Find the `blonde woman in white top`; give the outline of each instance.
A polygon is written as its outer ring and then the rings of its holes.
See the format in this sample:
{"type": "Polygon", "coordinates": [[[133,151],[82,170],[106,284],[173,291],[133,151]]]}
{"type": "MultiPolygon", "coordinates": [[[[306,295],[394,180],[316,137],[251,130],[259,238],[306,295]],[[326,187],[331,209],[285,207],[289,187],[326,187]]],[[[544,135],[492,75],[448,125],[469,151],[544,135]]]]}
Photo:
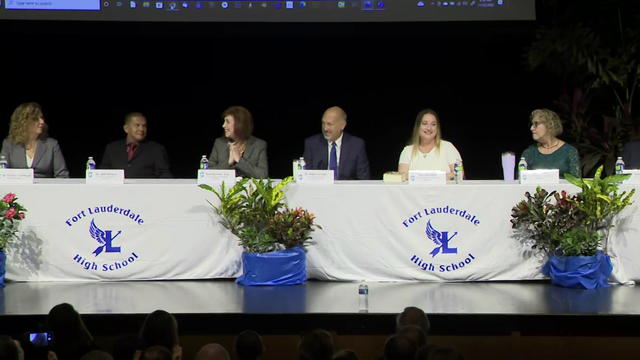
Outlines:
{"type": "Polygon", "coordinates": [[[441,139],[440,121],[436,112],[431,109],[426,109],[418,113],[414,126],[410,144],[404,148],[400,156],[398,167],[398,171],[405,174],[410,170],[437,170],[446,171],[448,179],[453,179],[454,173],[454,165],[456,161],[463,161],[457,149],[449,142],[441,139]]]}

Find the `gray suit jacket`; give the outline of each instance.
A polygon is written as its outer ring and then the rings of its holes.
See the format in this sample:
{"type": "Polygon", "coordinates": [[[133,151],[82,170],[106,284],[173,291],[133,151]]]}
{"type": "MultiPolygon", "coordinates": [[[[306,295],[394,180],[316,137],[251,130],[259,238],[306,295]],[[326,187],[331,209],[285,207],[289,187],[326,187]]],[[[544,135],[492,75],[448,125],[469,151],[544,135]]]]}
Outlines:
{"type": "Polygon", "coordinates": [[[235,169],[237,176],[256,178],[268,178],[267,144],[265,141],[255,137],[251,136],[247,140],[246,147],[243,155],[239,162],[232,166],[228,165],[229,153],[229,149],[228,140],[224,137],[217,138],[214,143],[211,154],[209,158],[210,168],[215,169],[235,169]]]}
{"type": "MultiPolygon", "coordinates": [[[[31,168],[34,168],[34,177],[41,178],[51,177],[62,178],[69,178],[69,173],[64,158],[58,143],[54,138],[47,138],[45,139],[39,139],[31,168]]],[[[26,153],[24,145],[20,144],[14,144],[6,138],[2,145],[1,155],[6,156],[10,168],[28,168],[26,160],[26,153]]]]}

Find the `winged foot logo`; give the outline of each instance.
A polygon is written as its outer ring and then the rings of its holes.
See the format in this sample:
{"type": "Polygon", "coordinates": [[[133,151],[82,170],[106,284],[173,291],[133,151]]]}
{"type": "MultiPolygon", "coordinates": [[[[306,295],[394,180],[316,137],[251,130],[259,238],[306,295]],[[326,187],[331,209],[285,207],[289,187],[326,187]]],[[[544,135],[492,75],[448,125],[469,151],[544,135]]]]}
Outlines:
{"type": "MultiPolygon", "coordinates": [[[[125,256],[119,260],[100,263],[96,262],[101,254],[108,253],[122,253],[123,245],[125,238],[119,236],[123,234],[122,230],[107,229],[104,225],[102,228],[96,220],[103,214],[113,214],[123,216],[138,225],[144,225],[144,220],[141,215],[130,209],[118,207],[111,204],[106,206],[89,207],[83,210],[79,211],[74,215],[65,220],[65,224],[70,228],[80,224],[90,217],[92,217],[86,233],[82,237],[91,238],[97,242],[97,248],[88,256],[84,257],[79,254],[75,255],[72,260],[80,265],[87,271],[97,271],[108,272],[117,271],[129,265],[140,258],[136,252],[131,251],[129,256],[125,256]]],[[[104,218],[101,220],[106,223],[104,218]]]]}
{"type": "MultiPolygon", "coordinates": [[[[436,245],[425,255],[420,256],[414,253],[409,260],[419,267],[422,271],[439,272],[443,273],[457,271],[471,264],[477,258],[470,252],[463,256],[458,255],[458,248],[463,245],[469,234],[463,235],[457,231],[443,227],[461,222],[473,225],[472,229],[480,226],[480,219],[475,215],[465,209],[458,209],[447,205],[441,207],[425,208],[414,214],[401,222],[406,230],[417,224],[424,224],[425,219],[427,222],[424,232],[428,241],[436,245]],[[442,215],[450,217],[447,219],[442,217],[442,215]],[[440,258],[443,262],[435,262],[440,258]]],[[[469,229],[468,225],[464,228],[469,229]]]]}

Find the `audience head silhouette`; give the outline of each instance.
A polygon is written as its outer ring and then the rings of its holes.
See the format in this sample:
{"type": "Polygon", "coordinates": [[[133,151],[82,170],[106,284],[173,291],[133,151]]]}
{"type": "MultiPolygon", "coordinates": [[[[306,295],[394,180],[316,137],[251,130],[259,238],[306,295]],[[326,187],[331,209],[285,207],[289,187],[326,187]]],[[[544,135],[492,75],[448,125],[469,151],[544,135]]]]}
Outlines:
{"type": "Polygon", "coordinates": [[[240,333],[236,338],[235,343],[235,348],[236,354],[239,360],[252,360],[259,359],[262,354],[264,350],[263,342],[261,336],[257,332],[250,330],[245,330],[240,333]]]}
{"type": "Polygon", "coordinates": [[[406,325],[415,325],[419,327],[424,331],[425,335],[429,335],[430,326],[430,322],[427,316],[424,311],[416,307],[407,307],[397,316],[396,323],[396,330],[406,325]]]}
{"type": "Polygon", "coordinates": [[[325,330],[317,329],[303,335],[298,347],[299,359],[302,360],[331,360],[334,352],[334,346],[331,334],[325,330]]]}

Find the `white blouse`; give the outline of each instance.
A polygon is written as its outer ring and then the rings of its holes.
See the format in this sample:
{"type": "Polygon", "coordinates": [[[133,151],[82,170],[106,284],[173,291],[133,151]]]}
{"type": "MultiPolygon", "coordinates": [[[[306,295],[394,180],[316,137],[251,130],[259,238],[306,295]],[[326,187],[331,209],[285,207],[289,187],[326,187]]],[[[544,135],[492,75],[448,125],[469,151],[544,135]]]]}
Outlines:
{"type": "Polygon", "coordinates": [[[411,145],[405,147],[402,152],[399,159],[399,164],[409,164],[409,170],[433,170],[450,171],[450,166],[458,160],[462,161],[460,154],[453,144],[445,140],[441,140],[439,150],[435,146],[429,153],[423,153],[418,150],[412,160],[411,157],[413,146],[411,145]]]}

